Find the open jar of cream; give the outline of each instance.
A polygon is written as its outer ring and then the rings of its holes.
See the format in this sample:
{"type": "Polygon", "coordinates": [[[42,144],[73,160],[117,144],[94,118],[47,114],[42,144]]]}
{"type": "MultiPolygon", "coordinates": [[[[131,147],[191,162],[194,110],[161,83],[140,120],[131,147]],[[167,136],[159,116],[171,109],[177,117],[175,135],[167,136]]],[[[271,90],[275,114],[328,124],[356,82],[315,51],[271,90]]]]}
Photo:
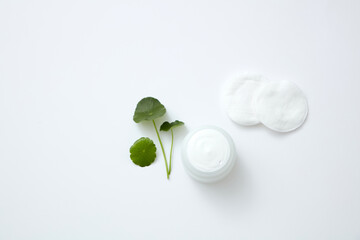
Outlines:
{"type": "Polygon", "coordinates": [[[234,144],[229,134],[220,128],[212,126],[206,126],[197,129],[191,132],[185,137],[182,148],[182,160],[187,173],[196,180],[206,183],[216,182],[226,177],[232,169],[234,165],[236,156],[234,144]]]}

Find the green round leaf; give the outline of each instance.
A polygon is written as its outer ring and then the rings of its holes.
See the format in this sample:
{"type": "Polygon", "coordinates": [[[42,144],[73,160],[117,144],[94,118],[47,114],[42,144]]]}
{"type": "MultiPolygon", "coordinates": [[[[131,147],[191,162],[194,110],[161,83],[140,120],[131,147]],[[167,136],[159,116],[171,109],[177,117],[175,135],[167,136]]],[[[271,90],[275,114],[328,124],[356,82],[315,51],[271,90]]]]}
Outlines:
{"type": "Polygon", "coordinates": [[[156,157],[156,147],[154,143],[151,139],[143,137],[134,142],[130,149],[130,157],[133,162],[137,165],[143,167],[148,166],[153,163],[156,157]]]}
{"type": "Polygon", "coordinates": [[[177,120],[175,121],[170,123],[166,121],[166,122],[163,123],[160,127],[160,131],[168,131],[172,128],[184,125],[184,122],[182,122],[177,120]]]}
{"type": "Polygon", "coordinates": [[[139,101],[139,102],[136,107],[134,114],[133,119],[136,123],[138,123],[145,120],[153,120],[162,116],[166,113],[166,109],[165,109],[164,105],[161,104],[160,101],[152,97],[146,97],[139,101]]]}

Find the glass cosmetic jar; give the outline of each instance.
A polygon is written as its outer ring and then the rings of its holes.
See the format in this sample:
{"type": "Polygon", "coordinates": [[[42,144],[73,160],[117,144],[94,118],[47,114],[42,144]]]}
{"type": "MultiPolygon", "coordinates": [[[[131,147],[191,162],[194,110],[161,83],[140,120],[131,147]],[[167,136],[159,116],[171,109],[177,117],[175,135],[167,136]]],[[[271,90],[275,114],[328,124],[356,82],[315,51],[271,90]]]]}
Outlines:
{"type": "Polygon", "coordinates": [[[182,147],[182,161],[187,172],[193,179],[206,183],[210,183],[219,181],[227,176],[231,171],[235,163],[236,155],[234,144],[229,134],[219,127],[211,126],[206,126],[197,129],[189,133],[184,139],[182,147]]]}

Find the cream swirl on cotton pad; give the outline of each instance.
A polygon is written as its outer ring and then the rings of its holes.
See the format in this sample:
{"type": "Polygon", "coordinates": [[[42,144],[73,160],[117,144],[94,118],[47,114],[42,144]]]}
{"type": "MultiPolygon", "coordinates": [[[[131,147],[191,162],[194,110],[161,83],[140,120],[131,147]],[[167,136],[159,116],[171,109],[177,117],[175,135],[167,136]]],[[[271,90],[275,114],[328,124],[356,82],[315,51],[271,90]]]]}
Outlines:
{"type": "Polygon", "coordinates": [[[275,131],[282,132],[287,132],[295,130],[303,124],[308,114],[308,105],[307,100],[303,92],[294,83],[287,81],[272,81],[264,85],[258,95],[256,102],[256,110],[258,119],[267,127],[275,131]]]}
{"type": "Polygon", "coordinates": [[[223,89],[222,95],[228,117],[233,121],[238,124],[246,126],[255,125],[259,123],[254,104],[260,89],[264,84],[263,76],[256,74],[243,74],[241,75],[229,80],[225,85],[223,89]]]}

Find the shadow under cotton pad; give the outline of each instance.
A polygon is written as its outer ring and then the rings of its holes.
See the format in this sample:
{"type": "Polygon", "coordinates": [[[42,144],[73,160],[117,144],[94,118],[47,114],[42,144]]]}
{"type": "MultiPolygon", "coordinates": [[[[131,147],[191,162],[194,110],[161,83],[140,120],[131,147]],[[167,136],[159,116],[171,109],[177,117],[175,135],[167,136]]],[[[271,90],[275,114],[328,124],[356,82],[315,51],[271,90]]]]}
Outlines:
{"type": "Polygon", "coordinates": [[[306,118],[308,113],[308,104],[305,96],[301,90],[293,83],[288,81],[273,81],[266,84],[260,91],[256,101],[256,111],[259,121],[272,130],[280,132],[287,132],[295,130],[302,125],[306,118]]]}

